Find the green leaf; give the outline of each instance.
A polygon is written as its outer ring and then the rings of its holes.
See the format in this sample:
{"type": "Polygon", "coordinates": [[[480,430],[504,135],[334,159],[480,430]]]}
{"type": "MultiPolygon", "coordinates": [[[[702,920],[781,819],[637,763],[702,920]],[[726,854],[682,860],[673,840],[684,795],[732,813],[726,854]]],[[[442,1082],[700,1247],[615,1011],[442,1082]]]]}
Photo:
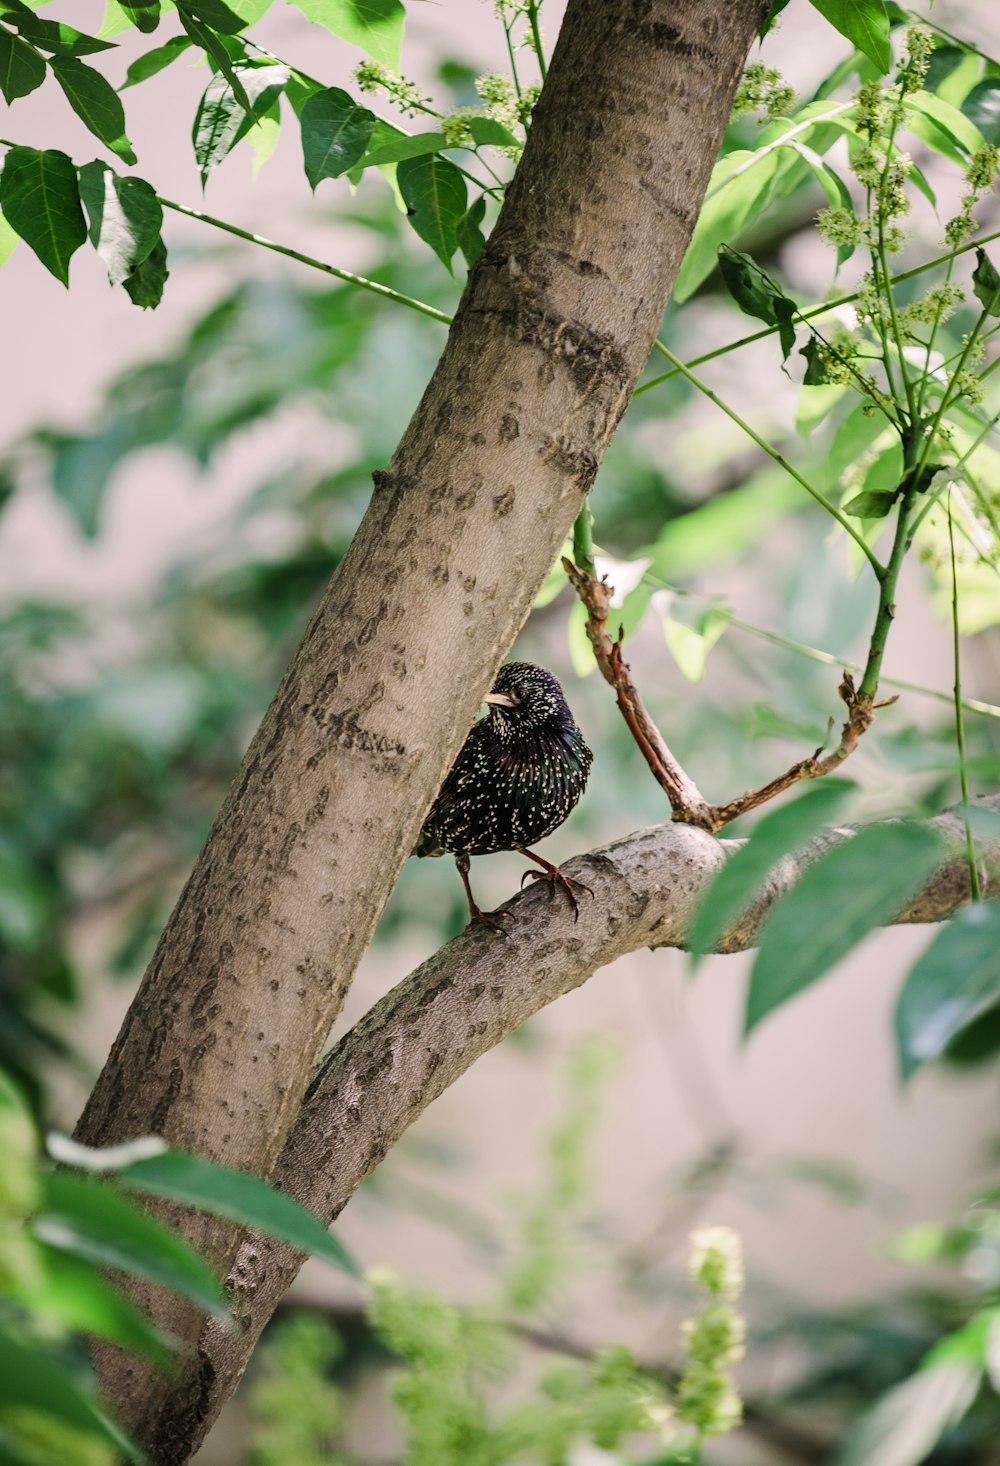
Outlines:
{"type": "Polygon", "coordinates": [[[225,35],[235,35],[245,28],[247,21],[237,14],[222,0],[178,0],[178,11],[182,14],[187,13],[213,32],[225,35]]]}
{"type": "Polygon", "coordinates": [[[330,88],[311,95],[302,108],[300,122],[305,173],[313,192],[323,178],[336,178],[342,176],[364,156],[376,122],[374,114],[354,101],[348,93],[338,88],[330,88]]]}
{"type": "Polygon", "coordinates": [[[164,69],[191,47],[191,38],[185,35],[173,37],[162,45],[137,58],[129,67],[124,82],[119,90],[123,90],[150,78],[164,69]]]}
{"type": "Polygon", "coordinates": [[[439,156],[432,155],[407,159],[399,163],[397,170],[398,186],[408,210],[409,221],[417,235],[427,243],[450,272],[452,258],[457,248],[457,227],[467,208],[467,195],[465,179],[454,164],[439,156]]]}
{"type": "Polygon", "coordinates": [[[805,345],[799,352],[805,359],[806,367],[803,379],[803,386],[821,386],[829,383],[829,373],[827,360],[817,336],[810,336],[805,345]]]}
{"type": "Polygon", "coordinates": [[[988,143],[1000,147],[1000,80],[995,75],[984,79],[971,89],[959,108],[963,114],[979,131],[988,143]]]}
{"type": "Polygon", "coordinates": [[[322,26],[333,34],[364,51],[369,56],[395,70],[399,68],[405,18],[405,11],[401,0],[291,0],[307,19],[322,26]]]}
{"type": "Polygon", "coordinates": [[[85,34],[66,24],[41,17],[20,0],[0,0],[0,13],[4,13],[4,22],[18,31],[25,41],[43,50],[66,56],[78,56],[97,53],[113,48],[115,43],[85,34]]]}
{"type": "Polygon", "coordinates": [[[242,83],[234,68],[230,55],[220,38],[211,28],[203,23],[200,18],[179,5],[178,14],[184,29],[193,42],[201,48],[228,80],[237,98],[243,106],[247,113],[252,113],[253,109],[242,83]]]}
{"type": "Polygon", "coordinates": [[[50,63],[51,69],[71,106],[90,131],[126,162],[132,165],[137,161],[125,132],[125,116],[118,95],[102,75],[74,58],[53,57],[50,63]]]}
{"type": "MultiPolygon", "coordinates": [[[[456,230],[458,243],[469,268],[474,265],[485,245],[485,237],[481,227],[485,213],[486,203],[485,195],[481,195],[474,202],[459,222],[456,230]]],[[[560,564],[559,570],[565,580],[560,564]]]]}
{"type": "Polygon", "coordinates": [[[735,150],[719,161],[713,170],[705,201],[675,284],[674,297],[679,304],[687,299],[716,266],[719,247],[738,238],[753,218],[771,204],[776,191],[780,162],[777,149],[751,164],[756,155],[755,151],[735,150]]]}
{"type": "Polygon", "coordinates": [[[1000,1001],[1000,904],[977,902],[959,912],[937,935],[910,971],[901,992],[894,1020],[901,1073],[905,1080],[923,1063],[940,1057],[953,1039],[970,1023],[1000,1001]]]}
{"type": "Polygon", "coordinates": [[[832,848],[805,870],[791,890],[781,899],[765,923],[750,981],[745,1027],[747,1033],[769,1013],[823,975],[875,927],[891,919],[929,878],[939,862],[942,847],[934,831],[923,825],[901,823],[870,826],[832,848]]]}
{"type": "Polygon", "coordinates": [[[45,62],[30,45],[0,24],[0,90],[8,104],[19,98],[29,94],[42,84],[45,78],[45,62]]]}
{"type": "Polygon", "coordinates": [[[159,305],[169,273],[167,266],[167,249],[161,235],[146,259],[123,281],[123,287],[133,303],[143,309],[153,309],[159,305]]]}
{"type": "Polygon", "coordinates": [[[404,159],[437,153],[448,147],[447,140],[442,132],[431,132],[409,135],[381,119],[377,119],[367,150],[359,165],[361,169],[400,161],[404,159]]]}
{"type": "Polygon", "coordinates": [[[160,0],[118,0],[121,8],[139,31],[143,33],[151,33],[157,28],[160,17],[160,0]]]}
{"type": "Polygon", "coordinates": [[[118,1181],[127,1189],[173,1200],[229,1219],[283,1241],[298,1250],[319,1256],[357,1277],[360,1271],[349,1255],[316,1215],[260,1178],[182,1152],[170,1151],[163,1154],[134,1162],[118,1172],[118,1181]]]}
{"type": "Polygon", "coordinates": [[[965,1362],[955,1361],[922,1368],[883,1395],[853,1425],[843,1448],[833,1459],[832,1466],[916,1466],[925,1461],[943,1435],[966,1414],[978,1390],[982,1371],[965,1362]]]}
{"type": "Polygon", "coordinates": [[[775,865],[785,856],[798,850],[822,829],[834,821],[856,788],[853,783],[825,779],[810,786],[793,801],[764,815],[744,845],[729,857],[709,883],[699,903],[686,945],[695,961],[712,950],[725,932],[758,894],[775,865]]]}
{"type": "Polygon", "coordinates": [[[167,1226],[151,1217],[107,1181],[60,1173],[41,1174],[42,1208],[31,1225],[36,1236],[54,1248],[105,1267],[116,1269],[165,1286],[191,1299],[200,1307],[222,1318],[228,1315],[221,1285],[204,1259],[167,1226]]]}
{"type": "Polygon", "coordinates": [[[136,177],[120,177],[105,163],[96,160],[79,169],[80,195],[90,223],[89,238],[106,264],[111,285],[121,284],[149,256],[159,238],[162,224],[162,208],[154,190],[146,181],[136,177]]]}
{"type": "Polygon", "coordinates": [[[977,265],[972,277],[974,293],[989,316],[1000,316],[1000,275],[982,248],[976,250],[977,265]]]}
{"type": "Polygon", "coordinates": [[[85,1432],[111,1442],[129,1461],[140,1462],[145,1459],[142,1454],[101,1411],[96,1400],[90,1397],[81,1386],[75,1373],[42,1348],[0,1330],[0,1406],[22,1408],[40,1412],[41,1416],[53,1416],[85,1432]]]}
{"type": "Polygon", "coordinates": [[[289,77],[289,67],[282,65],[254,65],[237,63],[232,69],[250,106],[250,111],[238,97],[230,78],[220,72],[213,76],[199,104],[193,130],[194,151],[204,183],[209,171],[220,163],[253,126],[257,115],[263,115],[279,99],[289,77]]]}
{"type": "Polygon", "coordinates": [[[28,1306],[44,1319],[52,1319],[76,1331],[104,1338],[145,1356],[162,1368],[169,1368],[173,1360],[163,1336],[135,1306],[91,1263],[82,1261],[43,1243],[37,1243],[43,1270],[39,1279],[19,1279],[10,1289],[11,1295],[28,1306]]]}
{"type": "Polygon", "coordinates": [[[0,268],[10,258],[20,238],[0,212],[0,268]]]}
{"type": "Polygon", "coordinates": [[[888,516],[899,496],[900,489],[892,491],[862,491],[851,499],[844,507],[844,512],[854,517],[865,519],[879,519],[888,516]]]}
{"type": "Polygon", "coordinates": [[[696,683],[702,680],[706,668],[708,655],[727,628],[730,622],[730,614],[717,608],[711,608],[696,616],[691,623],[665,613],[660,617],[667,645],[678,668],[688,681],[696,683]]]}
{"type": "Polygon", "coordinates": [[[76,170],[68,156],[61,151],[14,147],[7,154],[0,180],[0,206],[8,223],[57,279],[68,286],[69,260],[86,239],[86,226],[80,203],[76,170]]]}
{"type": "Polygon", "coordinates": [[[778,328],[783,361],[787,359],[794,346],[796,306],[757,264],[749,255],[736,252],[724,244],[719,250],[718,261],[723,280],[730,294],[744,313],[778,328]]]}
{"type": "Polygon", "coordinates": [[[469,116],[466,121],[476,146],[514,147],[519,148],[523,147],[523,141],[501,123],[493,118],[474,116],[469,116]]]}
{"type": "Polygon", "coordinates": [[[833,26],[874,63],[882,74],[887,73],[892,65],[889,17],[883,0],[810,0],[813,5],[833,26]]]}
{"type": "Polygon", "coordinates": [[[906,127],[930,146],[960,167],[964,167],[970,156],[984,146],[985,140],[974,123],[957,108],[924,90],[907,97],[906,127]],[[921,119],[925,119],[929,127],[921,126],[921,119]]]}

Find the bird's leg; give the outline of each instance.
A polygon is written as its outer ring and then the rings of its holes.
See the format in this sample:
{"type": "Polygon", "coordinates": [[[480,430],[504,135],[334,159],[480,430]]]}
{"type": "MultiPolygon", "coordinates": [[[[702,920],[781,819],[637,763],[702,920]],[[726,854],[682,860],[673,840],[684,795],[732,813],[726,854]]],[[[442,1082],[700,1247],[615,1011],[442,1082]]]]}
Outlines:
{"type": "Polygon", "coordinates": [[[470,911],[470,923],[482,925],[506,937],[506,931],[503,925],[504,919],[512,919],[509,912],[486,913],[480,909],[473,896],[469,879],[470,859],[466,854],[455,855],[456,865],[464,885],[470,911]]]}
{"type": "Polygon", "coordinates": [[[576,892],[584,891],[593,896],[593,890],[584,883],[567,876],[554,864],[537,854],[526,848],[519,848],[518,853],[543,867],[544,873],[530,870],[524,873],[521,884],[527,879],[548,880],[550,884],[550,898],[554,895],[555,887],[560,886],[566,891],[574,910],[574,920],[578,920],[579,906],[576,892]]]}

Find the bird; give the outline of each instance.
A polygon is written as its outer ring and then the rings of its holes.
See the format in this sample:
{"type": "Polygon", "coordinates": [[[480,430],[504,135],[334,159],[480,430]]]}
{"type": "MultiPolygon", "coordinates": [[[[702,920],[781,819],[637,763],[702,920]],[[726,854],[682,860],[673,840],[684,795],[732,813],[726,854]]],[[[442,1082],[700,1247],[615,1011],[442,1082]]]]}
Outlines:
{"type": "Polygon", "coordinates": [[[487,716],[473,725],[424,823],[413,853],[423,858],[452,853],[465,888],[472,923],[504,933],[501,917],[509,913],[484,913],[474,900],[469,879],[470,857],[515,850],[544,868],[526,872],[524,878],[549,879],[551,895],[557,885],[565,890],[579,919],[578,890],[593,894],[589,887],[563,874],[558,867],[528,848],[557,829],[577,804],[586,784],[593,756],[567,704],[558,678],[532,663],[514,662],[503,665],[487,698],[487,716]]]}

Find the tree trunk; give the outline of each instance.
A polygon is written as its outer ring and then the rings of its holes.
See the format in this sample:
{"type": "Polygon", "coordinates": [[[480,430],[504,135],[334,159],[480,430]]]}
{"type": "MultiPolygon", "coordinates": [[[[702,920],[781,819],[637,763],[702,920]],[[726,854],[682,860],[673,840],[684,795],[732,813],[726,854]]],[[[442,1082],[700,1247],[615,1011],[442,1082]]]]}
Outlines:
{"type": "MultiPolygon", "coordinates": [[[[377,474],[370,507],[253,742],[163,936],[77,1129],[79,1139],[96,1146],[155,1131],[174,1144],[259,1174],[269,1175],[288,1139],[319,1051],[421,822],[582,503],[645,362],[698,212],[748,47],[767,7],[765,0],[571,0],[524,155],[491,238],[469,279],[440,363],[386,472],[377,474]]],[[[96,1355],[106,1397],[140,1440],[156,1443],[156,1460],[186,1460],[184,1440],[169,1446],[164,1435],[177,1396],[138,1360],[103,1348],[96,1355]]],[[[173,1212],[184,1233],[221,1273],[228,1269],[239,1237],[236,1227],[198,1213],[173,1212]]],[[[176,1295],[142,1293],[158,1324],[192,1344],[203,1320],[176,1295]]]]}

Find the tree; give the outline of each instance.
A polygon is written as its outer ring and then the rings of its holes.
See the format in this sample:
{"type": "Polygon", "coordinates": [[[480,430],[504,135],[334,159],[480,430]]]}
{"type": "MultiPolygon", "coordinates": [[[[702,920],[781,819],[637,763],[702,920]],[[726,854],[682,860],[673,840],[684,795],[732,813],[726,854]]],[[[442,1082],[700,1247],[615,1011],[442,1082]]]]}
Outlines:
{"type": "MultiPolygon", "coordinates": [[[[329,1220],[414,1115],[458,1072],[537,1007],[648,935],[680,943],[692,911],[673,896],[652,924],[650,904],[663,898],[647,861],[688,865],[692,894],[720,861],[711,832],[793,782],[832,771],[870,727],[899,572],[920,495],[942,496],[919,432],[918,385],[897,365],[901,465],[881,500],[832,511],[876,572],[880,592],[868,663],[857,686],[845,675],[846,725],[834,754],[809,758],[753,796],[710,807],[655,735],[607,628],[608,606],[593,566],[584,499],[652,348],[667,296],[685,257],[747,51],[766,14],[761,4],[638,7],[625,18],[611,4],[570,5],[519,164],[492,232],[478,256],[476,209],[443,208],[455,166],[432,152],[398,173],[417,230],[449,260],[462,227],[475,260],[440,363],[390,465],[375,472],[373,501],[260,728],[167,928],[77,1132],[83,1142],[104,1145],[148,1133],[237,1168],[273,1178],[329,1220]],[[593,857],[586,877],[597,893],[577,922],[528,893],[510,943],[476,932],[458,939],[353,1031],[312,1084],[317,1057],[397,874],[481,699],[574,522],[578,525],[575,572],[597,656],[674,807],[675,821],[657,835],[593,857]],[[402,1091],[377,1079],[400,1031],[426,1068],[402,1091]],[[557,954],[544,983],[512,983],[542,925],[557,954]],[[896,512],[894,548],[883,564],[851,519],[871,520],[896,512]],[[450,1035],[471,1000],[479,1032],[461,1048],[428,1042],[419,1023],[450,1035]],[[373,1073],[368,1109],[343,1100],[350,1075],[373,1073]],[[590,79],[585,123],[567,131],[584,75],[590,79]]],[[[159,1461],[184,1461],[238,1377],[252,1343],[297,1265],[216,1218],[174,1210],[170,1217],[245,1297],[247,1332],[240,1341],[212,1327],[188,1301],[150,1291],[143,1298],[158,1322],[201,1350],[199,1367],[169,1385],[136,1359],[98,1347],[105,1393],[159,1461]]],[[[235,61],[225,40],[243,29],[205,7],[180,6],[183,30],[219,67],[201,116],[205,164],[270,105],[280,68],[235,61]]],[[[864,920],[948,915],[980,878],[968,825],[945,821],[955,844],[946,861],[932,836],[904,834],[892,852],[904,878],[864,920]]],[[[130,192],[96,163],[79,176],[92,230],[113,254],[122,216],[130,243],[111,269],[140,295],[162,281],[158,218],[140,184],[130,192]]],[[[66,275],[63,237],[38,238],[28,200],[64,169],[53,155],[12,148],[3,172],[0,207],[57,274],[66,275]]],[[[802,315],[751,259],[728,251],[721,268],[738,303],[786,338],[802,315]]],[[[359,127],[370,154],[374,125],[346,95],[315,89],[301,103],[304,138],[325,129],[327,154],[359,127]]],[[[806,350],[814,382],[863,377],[849,345],[813,335],[806,350]]],[[[48,64],[71,100],[95,88],[62,39],[48,64]]],[[[15,6],[8,47],[28,71],[46,39],[15,6]]],[[[874,255],[887,279],[885,234],[892,225],[876,180],[874,255]]],[[[979,263],[980,335],[997,301],[989,261],[979,263]]],[[[117,115],[94,128],[121,157],[128,147],[117,115]]],[[[877,310],[887,376],[903,356],[877,310]]],[[[871,116],[858,141],[874,153],[885,121],[871,116]]],[[[873,406],[887,408],[885,383],[861,384],[873,406]]],[[[122,7],[143,30],[155,7],[122,7]]],[[[888,19],[876,59],[887,70],[888,19]]],[[[727,941],[752,940],[754,918],[727,941]]],[[[888,845],[868,857],[885,866],[888,845]]]]}

